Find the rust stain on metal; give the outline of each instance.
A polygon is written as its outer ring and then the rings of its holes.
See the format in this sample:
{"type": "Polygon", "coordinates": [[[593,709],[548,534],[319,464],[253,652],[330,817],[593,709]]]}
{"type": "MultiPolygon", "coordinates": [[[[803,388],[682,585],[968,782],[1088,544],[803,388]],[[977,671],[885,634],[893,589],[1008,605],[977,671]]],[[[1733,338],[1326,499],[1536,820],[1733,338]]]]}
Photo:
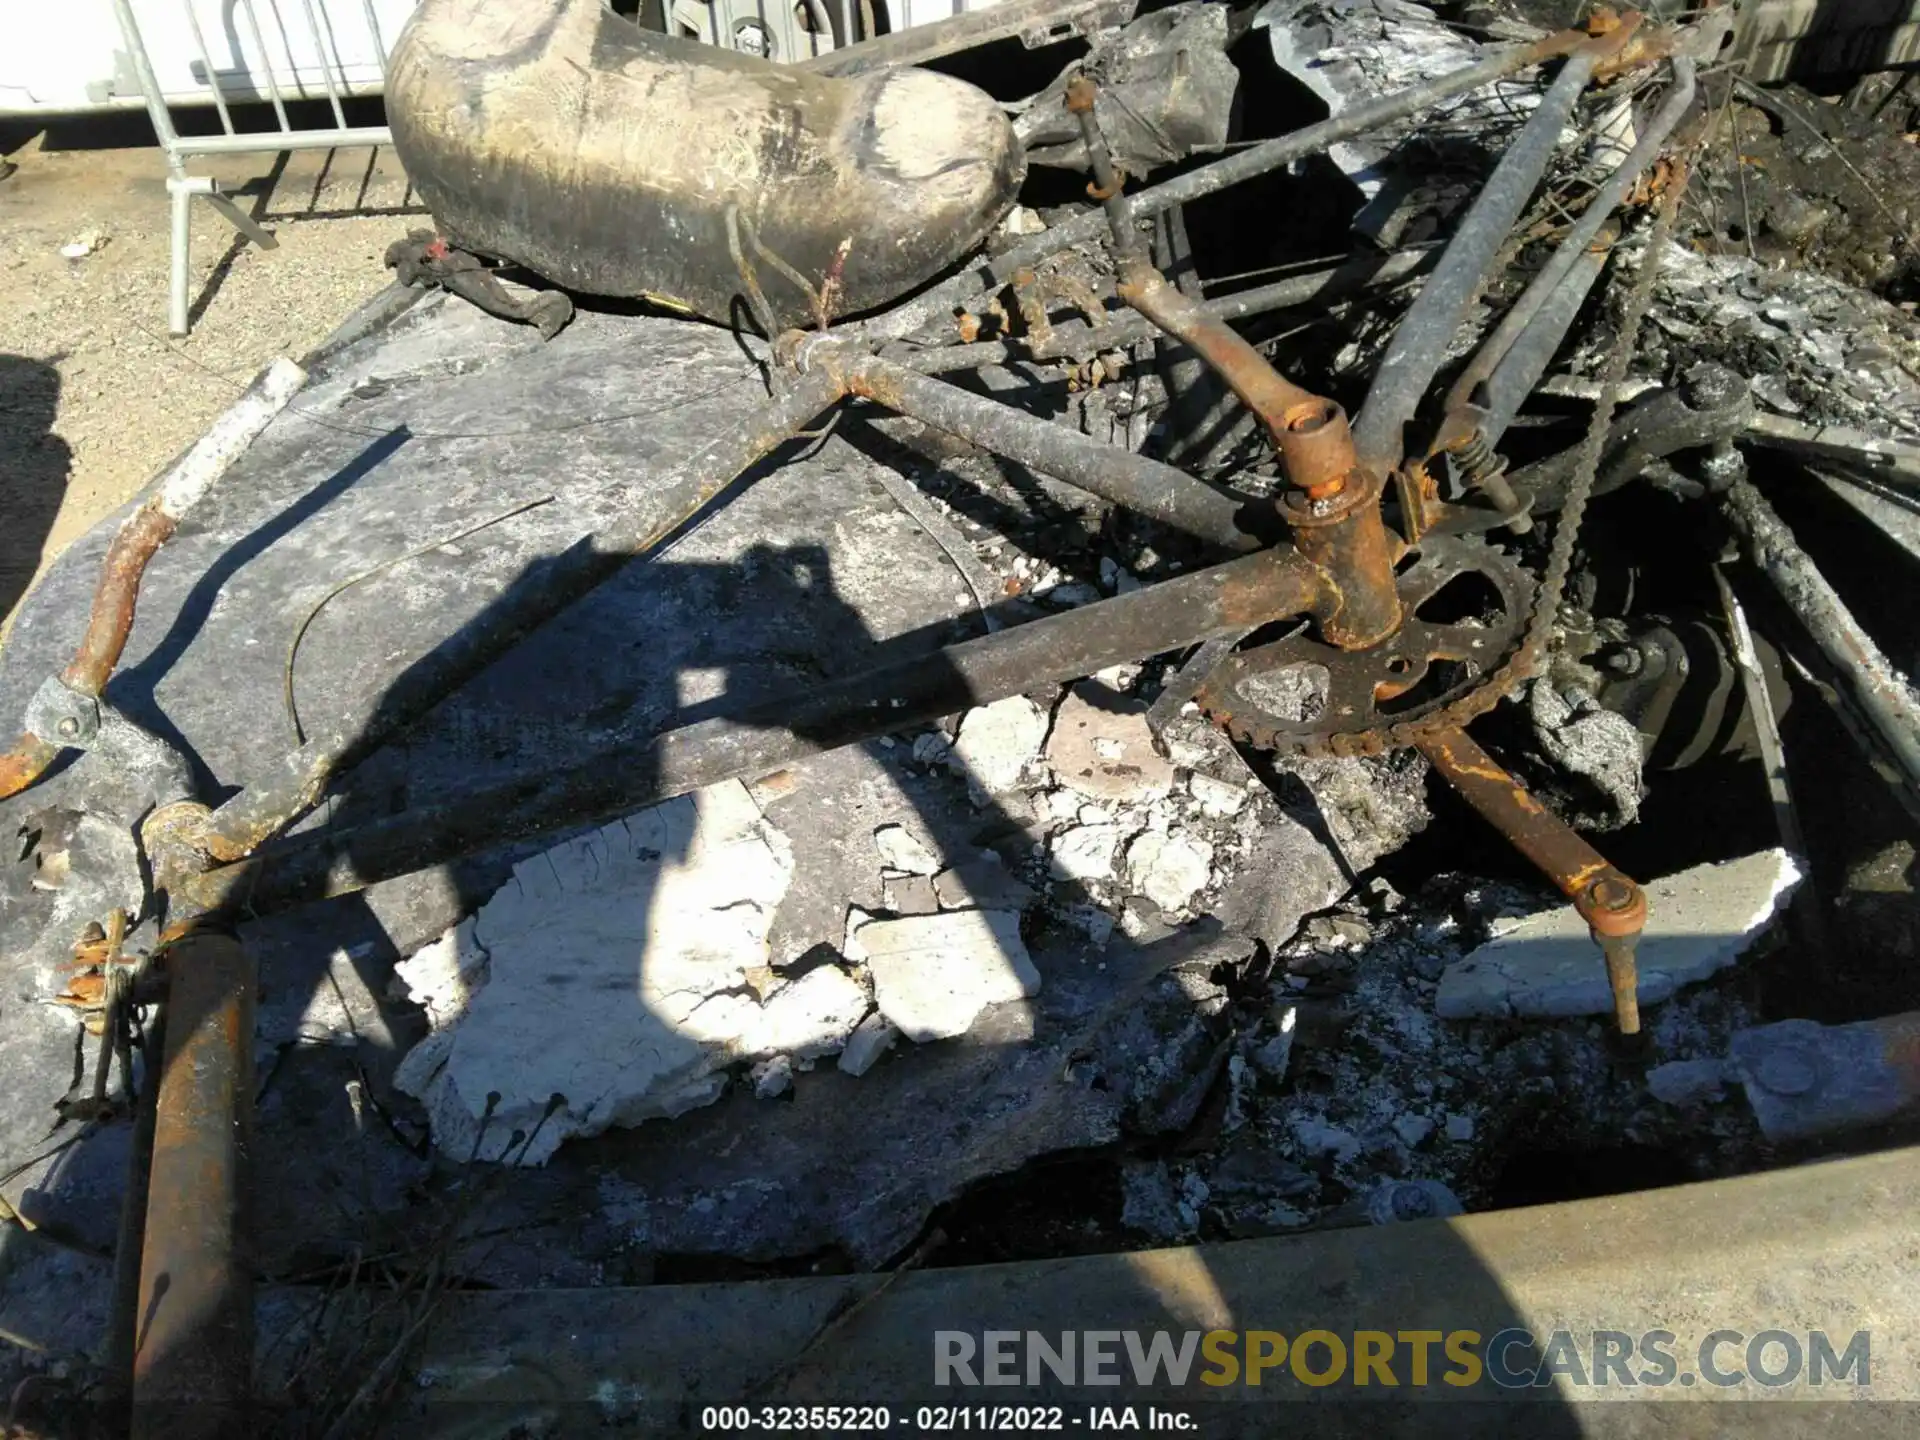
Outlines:
{"type": "Polygon", "coordinates": [[[1616,1004],[1616,1022],[1623,1035],[1639,1031],[1635,944],[1648,919],[1645,892],[1528,792],[1463,731],[1454,730],[1423,741],[1419,748],[1451,786],[1569,898],[1602,948],[1616,1004]]]}
{"type": "Polygon", "coordinates": [[[58,756],[59,750],[29,732],[20,736],[10,751],[0,756],[0,801],[30,788],[58,756]]]}
{"type": "Polygon", "coordinates": [[[1296,551],[1281,546],[1249,558],[1261,563],[1238,563],[1226,568],[1220,584],[1217,610],[1223,622],[1233,626],[1253,626],[1313,610],[1323,593],[1324,577],[1296,551]]]}
{"type": "Polygon", "coordinates": [[[202,930],[179,938],[167,951],[166,1049],[158,1092],[139,1291],[133,1372],[134,1436],[172,1435],[182,1413],[196,1415],[195,1434],[246,1435],[253,1345],[252,1279],[245,1235],[245,1176],[252,1123],[252,1046],[255,976],[251,959],[234,936],[202,930]]]}
{"type": "Polygon", "coordinates": [[[110,545],[82,644],[61,676],[65,684],[82,694],[97,697],[118,663],[131,629],[141,579],[154,554],[175,531],[177,521],[162,510],[157,495],[126,519],[110,545]]]}

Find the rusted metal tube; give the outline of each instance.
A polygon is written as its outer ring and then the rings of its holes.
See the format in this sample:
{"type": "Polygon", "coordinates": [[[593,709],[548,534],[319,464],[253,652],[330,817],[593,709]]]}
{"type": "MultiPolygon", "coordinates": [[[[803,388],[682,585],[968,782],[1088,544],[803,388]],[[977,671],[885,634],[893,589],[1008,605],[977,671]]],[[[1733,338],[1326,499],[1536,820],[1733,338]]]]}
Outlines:
{"type": "Polygon", "coordinates": [[[1311,610],[1323,601],[1323,575],[1292,549],[1275,547],[1143,589],[751,707],[735,717],[706,721],[604,750],[541,775],[471,793],[440,806],[346,830],[299,837],[280,850],[200,874],[156,874],[156,883],[188,911],[213,910],[243,896],[250,913],[268,913],[554,830],[604,820],[719,781],[767,774],[816,753],[893,732],[1025,692],[1311,610]]]}
{"type": "MultiPolygon", "coordinates": [[[[1561,240],[1553,255],[1530,282],[1453,383],[1445,405],[1451,413],[1470,403],[1478,386],[1489,381],[1520,337],[1531,329],[1588,254],[1614,210],[1621,204],[1638,178],[1655,163],[1672,132],[1693,101],[1696,88],[1694,61],[1678,56],[1673,62],[1674,85],[1665,101],[1641,133],[1632,151],[1593,195],[1581,215],[1561,240]]],[[[1559,330],[1541,358],[1542,370],[1574,316],[1573,307],[1552,316],[1559,330]]],[[[1442,434],[1442,448],[1452,438],[1442,434]]],[[[1489,434],[1489,444],[1499,437],[1489,434]]]]}
{"type": "Polygon", "coordinates": [[[157,496],[140,507],[122,525],[109,546],[101,579],[93,600],[86,632],[74,657],[62,673],[63,682],[78,693],[98,697],[118,663],[131,630],[141,579],[154,553],[175,531],[177,520],[160,509],[157,496]]]}
{"type": "MultiPolygon", "coordinates": [[[[1143,258],[1124,264],[1119,293],[1131,306],[1204,357],[1255,415],[1266,425],[1286,457],[1289,418],[1297,412],[1318,412],[1326,404],[1317,395],[1282,376],[1250,342],[1207,310],[1204,303],[1182,293],[1143,258]]],[[[1302,483],[1289,468],[1289,479],[1302,483]]]]}
{"type": "Polygon", "coordinates": [[[31,732],[22,734],[8,752],[0,755],[0,801],[28,788],[35,783],[60,753],[58,748],[43,741],[31,732]]]}
{"type": "Polygon", "coordinates": [[[1262,542],[1239,522],[1248,502],[1169,465],[1108,444],[878,357],[854,359],[844,370],[849,391],[905,415],[1229,551],[1249,551],[1262,542]]]}
{"type": "Polygon", "coordinates": [[[109,549],[84,640],[61,678],[71,689],[97,698],[118,662],[131,628],[141,579],[152,556],[173,533],[177,525],[288,404],[306,380],[306,371],[289,360],[279,359],[262,371],[237,401],[218,418],[159,483],[152,497],[124,521],[109,549]]]}
{"type": "MultiPolygon", "coordinates": [[[[306,371],[282,358],[263,370],[242,395],[159,481],[152,496],[124,520],[109,547],[83,639],[60,679],[68,688],[83,696],[98,698],[119,661],[131,631],[140,584],[149,561],[182,519],[281,411],[305,382],[306,371]]],[[[0,800],[34,785],[60,752],[59,738],[25,733],[0,759],[0,800]]]]}
{"type": "Polygon", "coordinates": [[[168,977],[165,1059],[159,1083],[147,1201],[133,1370],[133,1435],[136,1440],[239,1440],[248,1435],[253,1348],[252,1275],[246,1228],[246,1177],[252,1122],[255,967],[235,936],[196,930],[164,951],[168,977]]]}
{"type": "Polygon", "coordinates": [[[1571,900],[1603,950],[1615,1001],[1617,1025],[1624,1036],[1640,1032],[1634,947],[1647,919],[1647,904],[1643,890],[1550,811],[1463,731],[1453,729],[1420,742],[1419,749],[1453,788],[1571,900]]]}
{"type": "MultiPolygon", "coordinates": [[[[1469,303],[1482,286],[1487,272],[1553,158],[1561,134],[1602,53],[1602,42],[1588,42],[1567,62],[1461,222],[1443,258],[1398,326],[1376,371],[1354,427],[1360,463],[1383,474],[1398,468],[1404,457],[1404,431],[1441,364],[1469,303]]],[[[1623,44],[1637,17],[1629,17],[1615,34],[1623,44]]]]}
{"type": "MultiPolygon", "coordinates": [[[[938,374],[1030,360],[1039,361],[1083,357],[1157,338],[1163,329],[1143,315],[1111,310],[1100,326],[1073,321],[1056,327],[1047,339],[998,340],[916,349],[904,344],[883,349],[882,354],[922,373],[938,374]]],[[[1335,267],[1305,272],[1263,285],[1199,301],[1205,316],[1219,322],[1323,303],[1342,296],[1406,280],[1432,267],[1441,252],[1431,249],[1413,249],[1373,258],[1359,257],[1335,267]]]]}
{"type": "Polygon", "coordinates": [[[1094,113],[1096,86],[1080,75],[1068,87],[1066,107],[1076,114],[1095,178],[1090,192],[1103,203],[1120,272],[1119,295],[1157,325],[1184,342],[1214,369],[1272,435],[1292,487],[1277,508],[1294,532],[1301,553],[1325,574],[1327,599],[1318,613],[1324,638],[1345,649],[1378,644],[1397,629],[1402,618],[1393,569],[1399,553],[1389,538],[1381,513],[1382,476],[1359,467],[1344,410],[1283,377],[1249,341],[1172,284],[1153,266],[1094,113]]]}

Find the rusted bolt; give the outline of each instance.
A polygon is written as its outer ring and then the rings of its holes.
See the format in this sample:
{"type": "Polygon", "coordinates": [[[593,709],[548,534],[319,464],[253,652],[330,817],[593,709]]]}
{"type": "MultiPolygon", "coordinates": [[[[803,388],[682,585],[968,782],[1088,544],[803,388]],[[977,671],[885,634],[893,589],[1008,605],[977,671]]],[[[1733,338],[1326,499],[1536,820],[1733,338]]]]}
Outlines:
{"type": "Polygon", "coordinates": [[[1595,881],[1588,891],[1590,899],[1597,908],[1612,913],[1622,912],[1633,907],[1638,897],[1637,887],[1620,877],[1609,876],[1595,881]]]}
{"type": "Polygon", "coordinates": [[[1614,651],[1607,658],[1606,663],[1609,669],[1624,676],[1633,676],[1640,672],[1644,664],[1644,658],[1639,650],[1633,647],[1625,647],[1614,651]]]}
{"type": "Polygon", "coordinates": [[[1065,98],[1066,108],[1072,113],[1078,114],[1093,110],[1098,88],[1083,74],[1078,74],[1068,84],[1065,98]]]}
{"type": "Polygon", "coordinates": [[[64,738],[70,739],[78,737],[80,729],[79,722],[74,717],[68,716],[58,721],[56,728],[59,735],[64,738]]]}

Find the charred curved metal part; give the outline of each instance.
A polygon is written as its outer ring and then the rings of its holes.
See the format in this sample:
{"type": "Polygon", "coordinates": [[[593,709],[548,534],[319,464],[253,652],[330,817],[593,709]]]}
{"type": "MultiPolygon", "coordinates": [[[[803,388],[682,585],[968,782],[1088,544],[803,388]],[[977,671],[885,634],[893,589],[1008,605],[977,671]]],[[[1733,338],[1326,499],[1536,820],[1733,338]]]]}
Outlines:
{"type": "MultiPolygon", "coordinates": [[[[819,292],[834,285],[841,309],[858,312],[889,302],[972,250],[1012,204],[1025,172],[1024,154],[1007,119],[988,94],[949,76],[904,67],[845,79],[790,69],[776,62],[642,29],[594,0],[536,0],[505,6],[481,0],[425,0],[401,34],[388,64],[387,103],[397,152],[444,234],[462,249],[523,263],[556,283],[585,293],[648,298],[725,324],[742,290],[726,244],[725,216],[732,207],[819,292]]],[[[773,296],[780,324],[814,319],[802,295],[779,288],[773,296]]]]}
{"type": "Polygon", "coordinates": [[[384,255],[385,266],[395,271],[397,282],[410,287],[440,286],[488,314],[518,323],[531,324],[549,341],[573,318],[573,302],[561,291],[539,291],[525,299],[514,297],[479,258],[456,248],[430,230],[411,230],[405,238],[390,245],[384,255]]]}

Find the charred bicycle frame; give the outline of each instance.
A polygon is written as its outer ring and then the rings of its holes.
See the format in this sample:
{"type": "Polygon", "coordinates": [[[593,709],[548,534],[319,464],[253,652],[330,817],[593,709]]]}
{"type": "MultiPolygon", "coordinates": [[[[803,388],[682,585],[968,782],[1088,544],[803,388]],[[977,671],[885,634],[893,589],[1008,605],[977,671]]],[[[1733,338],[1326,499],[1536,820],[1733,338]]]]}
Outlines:
{"type": "MultiPolygon", "coordinates": [[[[1483,389],[1509,354],[1551,355],[1573,314],[1531,291],[1468,367],[1430,449],[1409,457],[1404,437],[1466,309],[1546,170],[1574,105],[1593,77],[1659,61],[1675,39],[1629,15],[1610,28],[1562,33],[1126,196],[1092,117],[1092,84],[1077,79],[1067,101],[1081,119],[1101,207],[865,323],[778,337],[779,383],[772,404],[692,457],[668,480],[673,526],[605,535],[560,557],[497,615],[449,640],[396,691],[362,702],[277,762],[267,776],[213,810],[175,788],[144,818],[139,836],[166,919],[159,959],[169,985],[168,1061],[161,1078],[133,1367],[134,1412],[156,1418],[178,1404],[212,1402],[223,1416],[243,1407],[251,1356],[243,1267],[233,1259],[241,1189],[233,1162],[251,1119],[245,1065],[174,1062],[189,1051],[244,1054],[254,970],[221,929],[235,920],[325,898],[510,842],[604,820],[720,780],[761,775],[797,759],[1126,663],[1246,633],[1288,617],[1309,616],[1324,644],[1360,653],[1392,637],[1404,621],[1395,566],[1424,533],[1471,508],[1444,505],[1425,476],[1426,457],[1490,449],[1483,389]],[[262,848],[313,806],[336,778],[531,632],[712,502],[733,480],[834,406],[857,398],[935,427],[1239,555],[1208,568],[718,719],[639,739],[426,809],[262,848]],[[1225,319],[1252,309],[1183,295],[1149,263],[1137,221],[1556,57],[1566,62],[1433,269],[1391,343],[1353,430],[1340,406],[1288,382],[1225,319]],[[1125,303],[1205,358],[1268,430],[1288,481],[1277,499],[1253,499],[970,393],[928,374],[1006,358],[1005,345],[954,346],[932,326],[1020,267],[1097,234],[1106,226],[1125,303]],[[1383,516],[1387,494],[1398,498],[1400,534],[1383,516]]],[[[1647,915],[1642,891],[1544,808],[1445,717],[1394,742],[1418,745],[1462,795],[1572,898],[1603,948],[1623,1034],[1639,1031],[1632,949],[1647,915]]],[[[140,572],[173,523],[142,509],[113,550],[85,650],[58,685],[97,718],[102,687],[130,628],[140,572]]],[[[1691,62],[1676,58],[1671,98],[1548,267],[1564,279],[1664,142],[1692,94],[1691,62]]],[[[64,745],[87,743],[79,728],[46,735],[31,730],[0,763],[0,798],[30,786],[64,745]]],[[[1494,518],[1524,529],[1524,511],[1494,469],[1480,488],[1494,518]]],[[[1303,298],[1285,286],[1271,287],[1273,308],[1303,298]]]]}

